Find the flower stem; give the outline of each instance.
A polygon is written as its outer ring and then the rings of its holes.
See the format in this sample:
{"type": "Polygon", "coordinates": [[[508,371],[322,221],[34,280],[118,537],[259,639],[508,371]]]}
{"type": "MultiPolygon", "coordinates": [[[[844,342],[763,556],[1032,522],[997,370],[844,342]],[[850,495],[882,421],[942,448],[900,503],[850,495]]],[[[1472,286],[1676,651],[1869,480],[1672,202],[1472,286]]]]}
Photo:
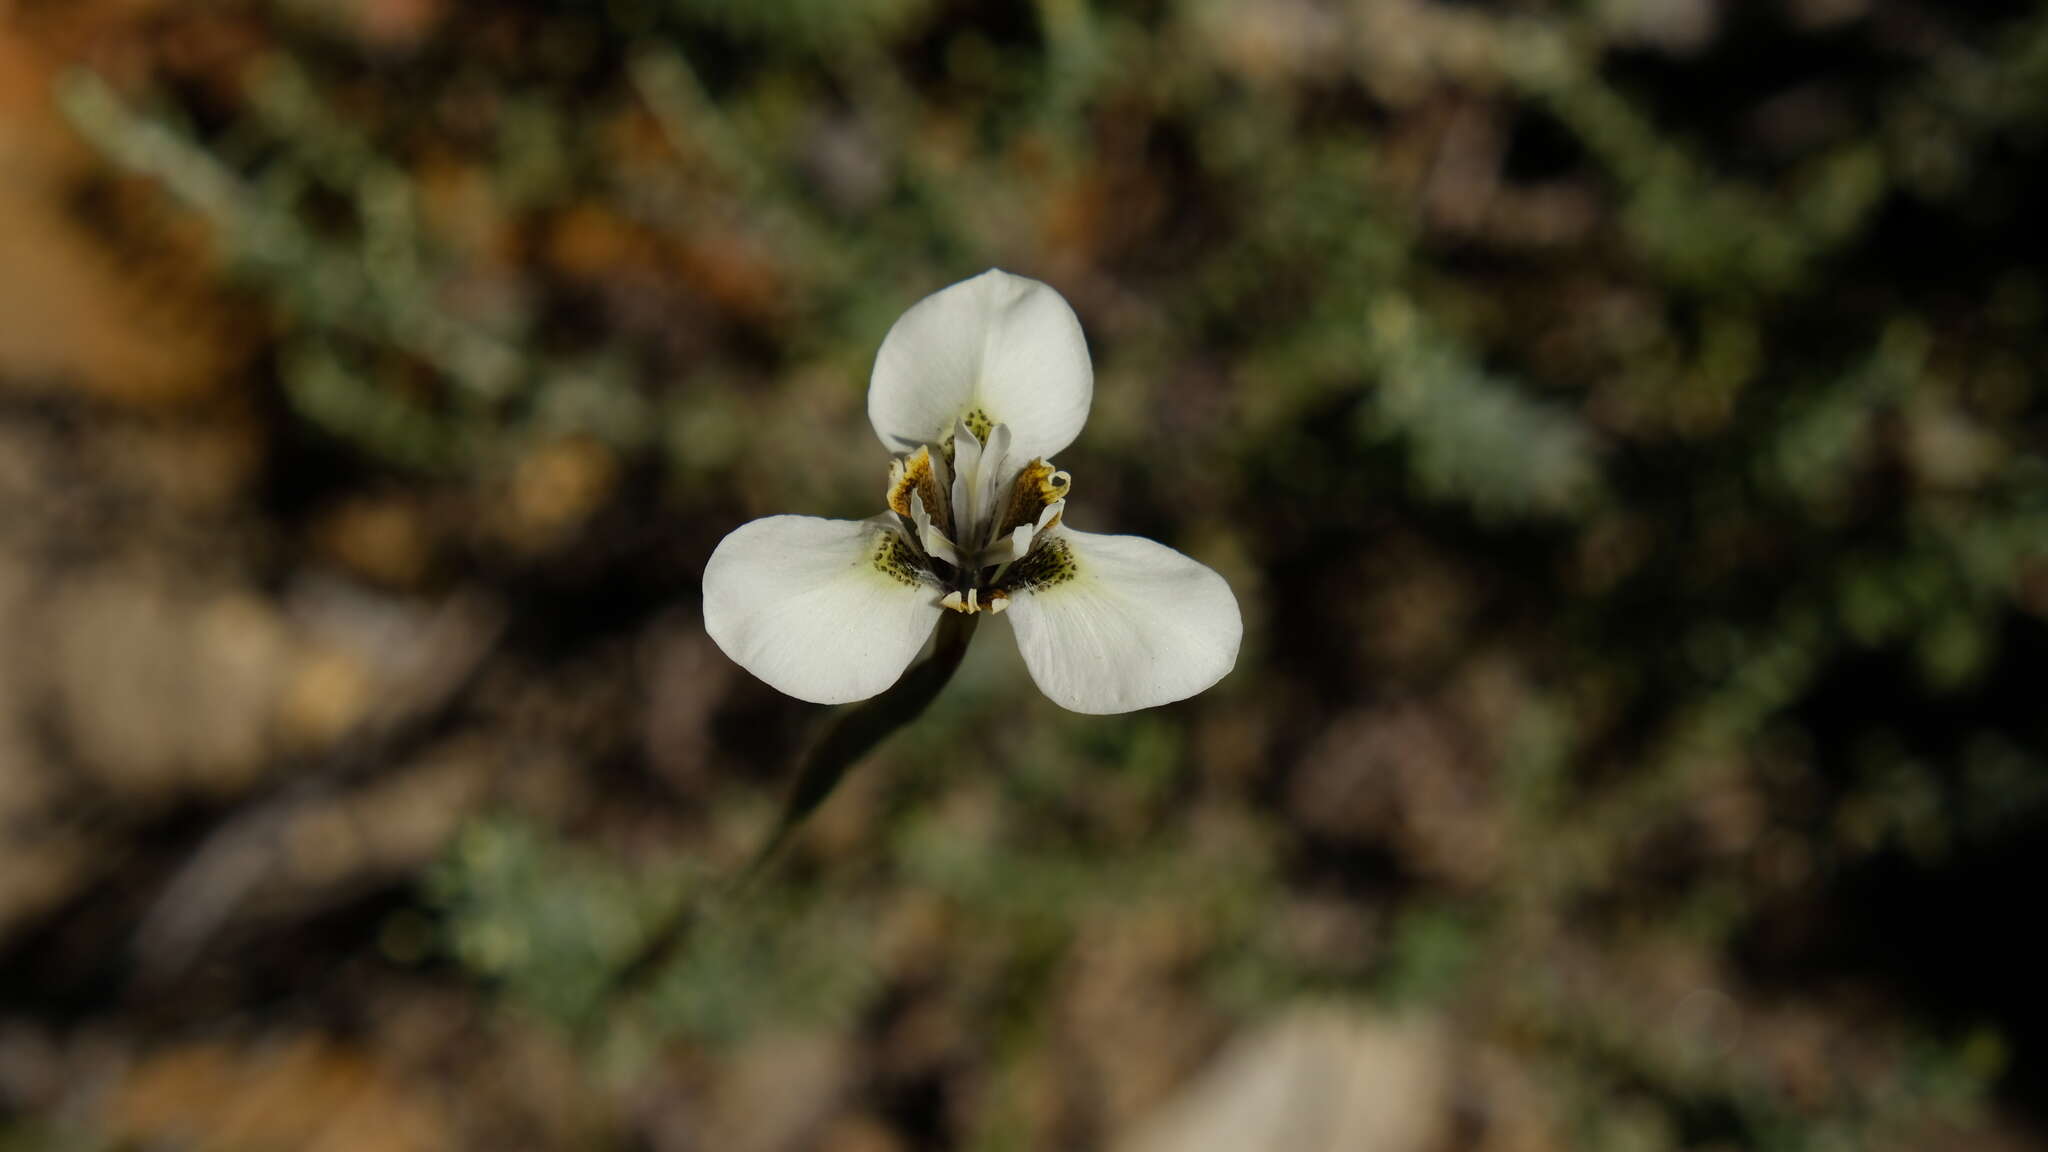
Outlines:
{"type": "Polygon", "coordinates": [[[747,885],[772,859],[796,828],[833,792],[848,770],[884,739],[922,714],[954,675],[962,661],[979,619],[977,614],[946,612],[941,616],[932,653],[885,692],[838,714],[806,757],[778,824],[739,878],[737,886],[747,885]]]}
{"type": "Polygon", "coordinates": [[[922,714],[959,669],[980,616],[950,611],[942,614],[932,652],[886,692],[836,714],[806,755],[777,824],[743,870],[704,901],[686,900],[652,931],[609,983],[613,995],[637,993],[666,966],[703,917],[710,916],[764,873],[797,828],[835,789],[853,765],[890,735],[922,714]]]}

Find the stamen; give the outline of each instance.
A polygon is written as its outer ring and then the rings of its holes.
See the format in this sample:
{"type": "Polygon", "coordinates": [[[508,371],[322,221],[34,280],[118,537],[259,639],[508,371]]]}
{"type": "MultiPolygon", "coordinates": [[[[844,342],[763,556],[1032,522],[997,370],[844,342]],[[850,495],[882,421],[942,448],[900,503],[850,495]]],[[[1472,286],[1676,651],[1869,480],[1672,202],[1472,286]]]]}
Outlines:
{"type": "MultiPolygon", "coordinates": [[[[1014,472],[1008,458],[1013,436],[1008,426],[992,422],[977,410],[980,423],[959,419],[947,441],[936,447],[927,445],[891,463],[889,506],[905,523],[904,551],[918,545],[927,559],[957,568],[960,585],[939,600],[943,608],[965,614],[1006,612],[1013,591],[1037,589],[1074,578],[1075,570],[1069,548],[1048,532],[1061,524],[1072,477],[1040,457],[1014,472]]],[[[940,582],[928,565],[920,563],[919,577],[933,583],[940,582]]]]}
{"type": "Polygon", "coordinates": [[[992,592],[988,601],[983,603],[979,586],[967,588],[964,592],[957,589],[946,594],[939,604],[946,609],[970,615],[986,610],[991,613],[1000,613],[1009,607],[1007,592],[992,592]]]}

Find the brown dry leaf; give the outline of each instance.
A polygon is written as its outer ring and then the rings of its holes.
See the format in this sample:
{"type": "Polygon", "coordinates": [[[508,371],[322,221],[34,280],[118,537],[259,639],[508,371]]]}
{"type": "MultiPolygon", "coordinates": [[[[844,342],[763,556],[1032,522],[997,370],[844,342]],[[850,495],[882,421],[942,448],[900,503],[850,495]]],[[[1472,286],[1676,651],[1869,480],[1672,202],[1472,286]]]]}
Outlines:
{"type": "Polygon", "coordinates": [[[117,1143],[218,1152],[431,1152],[454,1147],[447,1118],[427,1095],[358,1053],[320,1039],[297,1039],[284,1044],[242,1047],[205,1043],[167,1050],[145,1059],[118,1089],[109,1114],[109,1134],[117,1143]]]}
{"type": "Polygon", "coordinates": [[[329,9],[332,17],[349,28],[368,44],[393,49],[413,47],[430,36],[443,18],[445,5],[439,0],[315,0],[316,6],[329,9]]]}
{"type": "Polygon", "coordinates": [[[496,276],[522,259],[517,221],[485,167],[431,154],[420,161],[413,171],[424,231],[450,247],[469,264],[491,270],[496,276]]]}
{"type": "Polygon", "coordinates": [[[684,238],[676,255],[677,273],[692,290],[735,315],[757,321],[775,320],[783,310],[786,291],[767,245],[743,231],[730,227],[705,227],[684,238]]]}
{"type": "Polygon", "coordinates": [[[396,588],[414,587],[426,576],[433,558],[434,532],[418,503],[395,495],[354,495],[324,512],[313,528],[317,546],[354,574],[381,585],[396,588]]]}
{"type": "Polygon", "coordinates": [[[611,495],[618,481],[619,464],[609,448],[595,441],[578,437],[541,445],[519,461],[512,475],[506,534],[522,548],[537,549],[554,544],[603,504],[611,495]]]}
{"type": "Polygon", "coordinates": [[[553,222],[548,235],[547,250],[550,263],[565,275],[578,280],[594,282],[614,273],[619,266],[635,259],[646,250],[649,238],[631,223],[600,203],[584,202],[576,205],[559,215],[553,222]]]}
{"type": "Polygon", "coordinates": [[[234,344],[208,280],[211,268],[194,235],[176,236],[161,220],[145,230],[164,250],[147,267],[121,266],[100,239],[68,209],[75,189],[93,172],[93,162],[56,107],[50,87],[66,62],[52,58],[21,32],[0,25],[0,270],[0,385],[19,382],[63,384],[124,402],[149,403],[183,400],[215,390],[235,360],[234,344]]]}

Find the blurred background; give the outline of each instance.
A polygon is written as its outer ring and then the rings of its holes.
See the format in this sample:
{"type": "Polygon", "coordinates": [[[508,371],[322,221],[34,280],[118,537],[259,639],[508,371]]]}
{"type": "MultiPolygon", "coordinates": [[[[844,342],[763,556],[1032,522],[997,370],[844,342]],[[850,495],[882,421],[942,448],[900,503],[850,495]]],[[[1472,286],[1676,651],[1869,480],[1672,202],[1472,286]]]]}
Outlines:
{"type": "Polygon", "coordinates": [[[1295,1150],[2018,1149],[2048,1146],[2048,946],[2028,938],[2048,869],[2048,393],[2043,390],[2048,122],[2048,8],[1989,0],[1069,0],[973,5],[962,0],[0,0],[0,1150],[1295,1150]],[[781,697],[728,662],[702,632],[698,576],[723,533],[776,511],[858,518],[878,509],[887,459],[864,418],[867,371],[887,325],[916,298],[992,265],[1052,282],[1082,316],[1099,374],[1093,420],[1069,452],[1077,528],[1148,534],[1219,568],[1243,603],[1247,643],[1235,674],[1196,700],[1119,718],[1067,715],[1037,694],[997,620],[934,710],[863,764],[743,900],[705,903],[762,837],[825,710],[781,697]]]}

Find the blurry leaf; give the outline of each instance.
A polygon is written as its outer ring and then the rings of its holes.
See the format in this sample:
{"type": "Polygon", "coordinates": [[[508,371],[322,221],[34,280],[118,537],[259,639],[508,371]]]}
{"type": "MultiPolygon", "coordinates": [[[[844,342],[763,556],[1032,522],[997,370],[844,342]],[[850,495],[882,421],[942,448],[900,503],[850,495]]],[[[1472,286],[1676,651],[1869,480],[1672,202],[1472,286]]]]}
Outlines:
{"type": "Polygon", "coordinates": [[[1521,514],[1570,514],[1586,506],[1599,483],[1591,436],[1566,410],[1523,396],[1510,383],[1482,372],[1469,356],[1399,297],[1382,299],[1369,318],[1369,347],[1379,374],[1379,386],[1372,394],[1370,432],[1399,438],[1410,447],[1419,486],[1431,496],[1464,498],[1483,512],[1521,514]]]}

